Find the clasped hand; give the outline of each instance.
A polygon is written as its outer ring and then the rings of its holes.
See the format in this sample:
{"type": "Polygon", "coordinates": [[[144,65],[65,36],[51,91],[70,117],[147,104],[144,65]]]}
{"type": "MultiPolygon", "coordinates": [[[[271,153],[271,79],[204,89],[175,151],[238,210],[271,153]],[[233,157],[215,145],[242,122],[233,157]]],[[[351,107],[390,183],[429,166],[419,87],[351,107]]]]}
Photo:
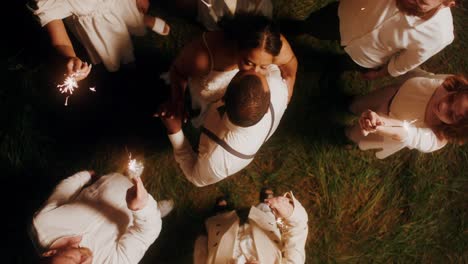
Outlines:
{"type": "Polygon", "coordinates": [[[156,117],[160,117],[168,132],[168,134],[172,134],[176,133],[180,131],[182,127],[182,122],[186,122],[188,118],[188,114],[185,112],[183,100],[184,99],[180,98],[175,100],[171,100],[160,105],[159,110],[153,115],[156,117]]]}
{"type": "Polygon", "coordinates": [[[385,124],[382,120],[378,114],[370,110],[367,110],[361,114],[361,116],[359,120],[359,124],[361,129],[361,133],[365,136],[369,135],[368,134],[377,132],[379,128],[379,126],[384,126],[385,124]]]}

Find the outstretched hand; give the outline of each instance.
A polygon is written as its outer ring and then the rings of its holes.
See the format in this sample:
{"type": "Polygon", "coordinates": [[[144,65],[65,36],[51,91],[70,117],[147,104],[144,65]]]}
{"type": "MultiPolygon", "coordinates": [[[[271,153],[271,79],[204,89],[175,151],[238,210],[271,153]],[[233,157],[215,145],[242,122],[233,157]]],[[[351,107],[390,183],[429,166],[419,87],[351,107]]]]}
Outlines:
{"type": "Polygon", "coordinates": [[[187,116],[184,109],[183,101],[178,101],[176,102],[168,102],[161,104],[158,110],[154,115],[156,117],[160,117],[168,132],[168,134],[172,134],[176,133],[182,129],[182,122],[187,122],[187,116]]]}
{"type": "Polygon", "coordinates": [[[137,211],[143,209],[146,205],[148,201],[148,193],[144,186],[142,181],[140,177],[135,177],[131,179],[134,185],[135,186],[133,186],[127,190],[126,197],[127,206],[130,210],[135,211],[137,211]]]}
{"type": "Polygon", "coordinates": [[[89,75],[90,71],[91,73],[92,65],[85,62],[81,61],[81,59],[77,57],[73,57],[69,58],[66,64],[67,76],[73,75],[77,82],[84,79],[89,75]]]}
{"type": "Polygon", "coordinates": [[[283,218],[287,218],[293,214],[294,208],[289,198],[283,196],[279,196],[279,197],[270,198],[265,200],[265,202],[272,210],[274,214],[278,217],[283,218]]]}

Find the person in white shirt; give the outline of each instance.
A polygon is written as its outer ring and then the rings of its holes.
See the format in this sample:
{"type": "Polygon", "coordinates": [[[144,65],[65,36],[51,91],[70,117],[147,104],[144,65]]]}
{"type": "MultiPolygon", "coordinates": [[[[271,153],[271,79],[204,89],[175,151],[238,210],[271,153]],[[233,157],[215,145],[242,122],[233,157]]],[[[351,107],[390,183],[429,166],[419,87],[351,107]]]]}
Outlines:
{"type": "Polygon", "coordinates": [[[454,32],[453,21],[450,7],[456,5],[454,0],[357,0],[341,0],[339,3],[335,2],[319,11],[310,15],[305,21],[284,21],[281,26],[285,31],[293,34],[308,33],[323,39],[339,39],[347,55],[344,60],[343,67],[352,67],[363,72],[363,77],[367,79],[375,79],[389,75],[396,77],[404,74],[414,69],[448,45],[454,40],[454,32]],[[325,23],[330,26],[320,27],[320,23],[325,23]]]}
{"type": "Polygon", "coordinates": [[[238,72],[229,84],[222,100],[210,104],[205,117],[199,142],[198,153],[194,152],[189,142],[182,131],[182,119],[181,114],[171,116],[165,115],[165,104],[160,110],[158,114],[167,128],[170,140],[174,149],[174,156],[187,179],[195,185],[199,187],[213,184],[239,171],[252,162],[254,156],[262,145],[275,131],[288,104],[289,92],[286,82],[282,79],[280,69],[275,65],[268,65],[266,71],[266,77],[252,70],[238,72]]]}
{"type": "Polygon", "coordinates": [[[85,48],[92,64],[103,63],[106,69],[111,72],[117,71],[121,64],[127,64],[134,61],[133,47],[130,35],[143,36],[147,27],[162,35],[169,35],[170,27],[162,19],[148,15],[149,0],[31,0],[28,6],[47,32],[50,38],[51,44],[59,56],[65,58],[63,67],[67,75],[74,74],[76,80],[81,80],[87,77],[91,70],[91,65],[79,58],[65,28],[65,24],[85,48]]]}
{"type": "Polygon", "coordinates": [[[238,14],[243,14],[248,13],[248,14],[265,16],[271,19],[273,15],[273,5],[271,0],[187,0],[176,0],[175,3],[176,8],[179,13],[181,9],[196,17],[197,21],[201,23],[207,30],[211,31],[220,30],[218,23],[222,20],[223,17],[228,16],[232,17],[238,14]]]}
{"type": "Polygon", "coordinates": [[[161,217],[172,209],[171,201],[162,201],[159,205],[147,192],[140,177],[134,177],[131,182],[128,177],[118,173],[114,173],[97,178],[93,172],[87,171],[81,171],[62,181],[55,189],[43,207],[34,215],[31,231],[33,241],[38,251],[45,259],[45,263],[98,263],[102,264],[135,263],[139,262],[148,248],[157,238],[161,229],[161,217]]]}
{"type": "MultiPolygon", "coordinates": [[[[275,263],[305,263],[305,245],[308,233],[308,215],[304,208],[291,192],[287,192],[283,196],[273,197],[272,193],[264,200],[261,194],[260,204],[253,206],[248,210],[248,216],[244,218],[242,210],[236,211],[221,210],[223,206],[219,206],[220,212],[205,221],[207,235],[199,236],[195,242],[194,253],[194,264],[226,263],[244,264],[275,263]]],[[[221,201],[225,207],[228,207],[227,201],[221,201]]]]}
{"type": "Polygon", "coordinates": [[[389,86],[375,90],[367,95],[356,98],[351,105],[350,110],[360,116],[359,123],[347,131],[347,136],[359,145],[362,150],[375,149],[380,149],[376,154],[377,158],[383,159],[404,148],[415,149],[425,153],[435,151],[442,148],[449,142],[463,144],[468,140],[468,80],[460,75],[432,75],[410,78],[402,84],[389,86]]]}

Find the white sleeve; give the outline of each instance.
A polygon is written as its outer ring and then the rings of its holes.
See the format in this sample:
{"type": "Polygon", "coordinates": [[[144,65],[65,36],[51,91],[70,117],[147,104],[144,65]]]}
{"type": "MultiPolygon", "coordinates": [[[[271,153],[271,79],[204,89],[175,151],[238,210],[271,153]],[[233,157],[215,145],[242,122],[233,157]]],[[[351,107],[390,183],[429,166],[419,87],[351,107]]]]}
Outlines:
{"type": "Polygon", "coordinates": [[[408,126],[408,135],[404,142],[405,146],[411,149],[416,149],[422,152],[427,153],[435,151],[440,149],[445,146],[447,142],[439,140],[433,131],[429,128],[419,128],[412,126],[408,126]]]}
{"type": "Polygon", "coordinates": [[[71,7],[67,1],[63,0],[35,0],[30,4],[26,5],[33,13],[37,18],[42,26],[46,25],[53,20],[57,20],[65,18],[72,15],[71,7]]]}
{"type": "Polygon", "coordinates": [[[293,202],[294,206],[294,210],[291,216],[283,220],[286,226],[282,233],[282,239],[284,242],[282,250],[284,258],[282,259],[282,263],[305,263],[306,256],[305,255],[305,245],[308,233],[308,217],[307,213],[301,203],[295,199],[291,192],[289,192],[288,195],[293,202]]]}
{"type": "Polygon", "coordinates": [[[116,253],[110,256],[108,263],[114,263],[131,264],[138,263],[142,258],[149,247],[156,239],[159,235],[162,226],[162,222],[157,204],[153,197],[149,195],[148,203],[143,209],[132,212],[133,216],[133,222],[132,224],[121,237],[118,241],[116,247],[116,253]]]}
{"type": "Polygon", "coordinates": [[[436,54],[452,42],[453,38],[443,41],[435,39],[429,43],[424,42],[422,43],[416,43],[411,47],[396,54],[391,58],[388,64],[388,71],[391,76],[396,77],[404,74],[414,69],[420,65],[431,57],[436,54]]]}
{"type": "Polygon", "coordinates": [[[84,185],[85,185],[90,181],[91,177],[90,173],[87,171],[81,171],[63,180],[57,185],[52,194],[47,201],[45,207],[40,212],[45,212],[60,206],[66,203],[77,196],[80,192],[84,185]]]}
{"type": "Polygon", "coordinates": [[[219,181],[225,177],[214,177],[215,174],[211,168],[210,163],[210,158],[214,155],[208,155],[204,157],[194,152],[188,140],[184,135],[182,129],[180,131],[174,134],[168,135],[174,149],[174,156],[177,163],[178,163],[186,178],[196,186],[201,187],[209,185],[219,181]]]}

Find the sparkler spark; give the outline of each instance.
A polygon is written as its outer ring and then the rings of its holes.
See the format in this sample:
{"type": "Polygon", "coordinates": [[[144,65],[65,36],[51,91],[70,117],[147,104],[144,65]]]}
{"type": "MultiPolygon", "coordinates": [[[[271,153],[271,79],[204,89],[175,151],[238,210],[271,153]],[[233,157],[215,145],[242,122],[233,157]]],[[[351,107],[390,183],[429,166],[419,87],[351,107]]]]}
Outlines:
{"type": "MultiPolygon", "coordinates": [[[[60,93],[63,94],[67,94],[64,105],[67,106],[68,104],[68,99],[79,86],[78,85],[77,77],[79,77],[83,75],[85,73],[78,71],[74,73],[73,73],[66,77],[63,83],[62,84],[58,84],[57,87],[58,88],[60,93]]],[[[91,87],[89,88],[92,92],[96,92],[96,91],[95,87],[91,87]]],[[[89,70],[93,67],[90,65],[89,70]]]]}
{"type": "Polygon", "coordinates": [[[78,88],[78,84],[76,78],[76,77],[80,75],[81,73],[77,72],[79,73],[74,73],[70,75],[67,77],[66,78],[63,84],[61,84],[57,85],[57,87],[62,94],[65,93],[72,95],[75,89],[78,88]]]}
{"type": "Polygon", "coordinates": [[[140,177],[144,168],[143,164],[142,162],[138,162],[136,159],[132,159],[131,154],[130,152],[129,159],[128,168],[128,172],[130,179],[132,179],[136,177],[140,177]]]}

